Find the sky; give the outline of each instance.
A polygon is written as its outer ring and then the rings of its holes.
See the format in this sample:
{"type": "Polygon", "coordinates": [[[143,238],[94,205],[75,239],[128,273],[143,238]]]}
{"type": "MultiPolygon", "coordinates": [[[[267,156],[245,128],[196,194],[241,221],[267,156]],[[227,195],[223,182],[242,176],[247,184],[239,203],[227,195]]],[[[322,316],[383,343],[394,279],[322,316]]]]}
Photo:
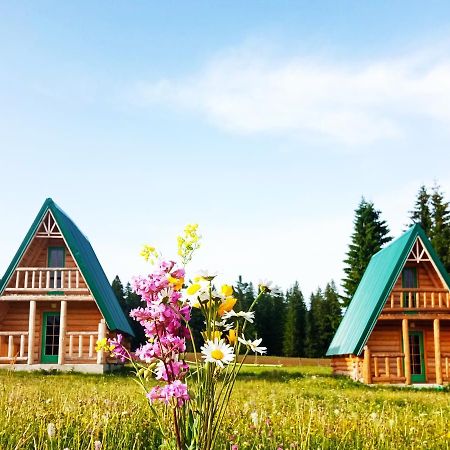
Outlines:
{"type": "Polygon", "coordinates": [[[343,263],[352,232],[354,211],[363,196],[376,204],[395,238],[404,230],[419,187],[437,182],[450,200],[450,2],[274,1],[234,1],[110,2],[0,1],[0,189],[2,201],[0,244],[0,270],[3,274],[44,200],[51,196],[89,238],[110,280],[117,274],[125,281],[150,270],[139,255],[143,243],[155,245],[165,257],[176,257],[176,237],[187,223],[199,223],[203,245],[191,263],[190,272],[206,268],[219,272],[223,281],[270,279],[285,289],[297,280],[306,296],[333,279],[339,286],[343,275],[343,263]]]}

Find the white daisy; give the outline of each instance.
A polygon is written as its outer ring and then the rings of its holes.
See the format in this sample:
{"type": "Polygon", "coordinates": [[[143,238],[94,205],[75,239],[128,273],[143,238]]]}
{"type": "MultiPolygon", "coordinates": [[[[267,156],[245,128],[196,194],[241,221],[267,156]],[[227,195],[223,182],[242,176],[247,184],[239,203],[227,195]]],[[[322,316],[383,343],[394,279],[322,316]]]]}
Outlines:
{"type": "Polygon", "coordinates": [[[230,311],[225,313],[222,317],[223,320],[227,320],[233,317],[240,317],[244,318],[247,322],[253,323],[254,321],[254,317],[255,313],[253,312],[248,312],[242,311],[236,312],[233,310],[230,311]]]}
{"type": "Polygon", "coordinates": [[[271,286],[273,282],[267,279],[262,279],[258,281],[258,286],[260,291],[269,291],[270,293],[271,289],[270,286],[271,286]]]}
{"type": "Polygon", "coordinates": [[[216,271],[201,270],[198,272],[198,276],[204,279],[204,280],[211,281],[218,275],[218,272],[216,271]]]}
{"type": "Polygon", "coordinates": [[[222,368],[224,368],[224,364],[229,364],[234,360],[235,356],[233,348],[222,339],[217,339],[217,337],[214,341],[208,340],[205,345],[201,347],[202,358],[207,362],[215,363],[222,368]]]}
{"type": "Polygon", "coordinates": [[[263,354],[267,352],[267,348],[265,347],[260,346],[258,345],[262,342],[262,338],[257,339],[253,341],[249,340],[247,340],[243,337],[238,337],[239,342],[246,346],[252,351],[255,353],[258,353],[263,354]]]}

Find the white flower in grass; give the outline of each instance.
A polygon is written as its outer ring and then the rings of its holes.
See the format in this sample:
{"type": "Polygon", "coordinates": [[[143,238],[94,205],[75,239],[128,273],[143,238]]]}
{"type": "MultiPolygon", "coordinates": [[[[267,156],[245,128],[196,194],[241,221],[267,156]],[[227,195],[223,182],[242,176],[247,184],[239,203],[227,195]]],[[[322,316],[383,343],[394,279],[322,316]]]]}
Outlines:
{"type": "Polygon", "coordinates": [[[267,352],[267,348],[265,347],[260,346],[258,345],[262,342],[262,338],[257,339],[253,341],[249,340],[247,340],[243,337],[238,337],[239,342],[246,346],[252,351],[255,353],[258,353],[263,354],[267,352]]]}
{"type": "Polygon", "coordinates": [[[52,439],[56,434],[56,427],[54,423],[49,423],[47,427],[47,432],[50,439],[52,439]]]}
{"type": "Polygon", "coordinates": [[[224,364],[229,364],[234,360],[235,356],[233,349],[229,344],[225,343],[225,341],[221,339],[220,340],[216,338],[214,341],[208,340],[205,345],[201,347],[202,358],[204,358],[206,362],[216,363],[219,367],[224,368],[224,364]]]}
{"type": "Polygon", "coordinates": [[[252,312],[248,312],[242,311],[236,312],[233,310],[230,311],[225,313],[222,317],[223,320],[227,320],[233,317],[240,317],[244,318],[247,322],[253,323],[255,314],[252,310],[252,312]]]}

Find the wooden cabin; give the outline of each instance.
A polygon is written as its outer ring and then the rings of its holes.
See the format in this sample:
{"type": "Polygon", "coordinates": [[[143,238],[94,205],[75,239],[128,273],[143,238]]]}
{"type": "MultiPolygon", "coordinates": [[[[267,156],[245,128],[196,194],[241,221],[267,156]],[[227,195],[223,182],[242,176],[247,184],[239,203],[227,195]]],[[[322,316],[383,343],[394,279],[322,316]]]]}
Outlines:
{"type": "Polygon", "coordinates": [[[109,360],[103,352],[96,352],[96,341],[119,331],[127,335],[132,335],[132,331],[102,268],[89,242],[74,223],[51,199],[47,199],[41,208],[0,283],[0,367],[11,367],[16,370],[53,369],[100,373],[110,368],[116,361],[109,360]]]}
{"type": "Polygon", "coordinates": [[[442,385],[450,383],[450,278],[420,225],[414,225],[405,233],[373,256],[327,352],[332,358],[332,366],[334,374],[343,374],[365,383],[428,384],[442,385]]]}

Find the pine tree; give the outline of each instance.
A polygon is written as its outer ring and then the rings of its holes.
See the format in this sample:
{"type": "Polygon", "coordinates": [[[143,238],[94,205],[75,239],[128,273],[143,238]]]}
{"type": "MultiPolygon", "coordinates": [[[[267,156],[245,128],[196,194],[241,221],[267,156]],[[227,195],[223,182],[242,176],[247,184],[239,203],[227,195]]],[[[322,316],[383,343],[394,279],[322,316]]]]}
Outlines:
{"type": "Polygon", "coordinates": [[[283,336],[286,305],[284,296],[281,295],[277,296],[263,294],[261,297],[255,307],[255,337],[262,338],[264,346],[267,346],[267,355],[283,355],[283,336]]]}
{"type": "Polygon", "coordinates": [[[320,329],[321,311],[321,307],[323,299],[323,295],[322,291],[319,287],[316,292],[311,294],[310,301],[310,307],[306,316],[306,356],[310,358],[317,358],[321,356],[320,329]]]}
{"type": "Polygon", "coordinates": [[[421,186],[418,192],[414,210],[410,212],[410,217],[411,223],[419,223],[425,231],[438,255],[442,261],[447,271],[450,271],[450,217],[449,202],[445,201],[444,194],[436,183],[431,190],[431,195],[425,186],[421,186]]]}
{"type": "Polygon", "coordinates": [[[326,285],[323,295],[323,300],[320,311],[321,315],[320,326],[320,346],[321,356],[325,356],[327,350],[342,319],[342,312],[340,302],[340,297],[337,291],[335,283],[332,281],[326,285]]]}
{"type": "Polygon", "coordinates": [[[419,189],[417,196],[415,205],[413,210],[409,211],[411,223],[419,223],[422,227],[427,235],[427,236],[431,237],[431,232],[433,225],[433,221],[430,206],[430,195],[428,192],[426,187],[423,184],[419,189]]]}
{"type": "Polygon", "coordinates": [[[295,282],[293,286],[286,294],[286,317],[284,329],[283,344],[283,352],[284,356],[305,356],[306,314],[307,311],[302,292],[300,290],[298,282],[295,282]]]}
{"type": "Polygon", "coordinates": [[[344,306],[348,306],[367,267],[372,256],[380,250],[382,246],[392,239],[389,235],[389,229],[385,221],[381,219],[381,212],[375,209],[373,202],[368,202],[363,197],[355,212],[354,227],[354,231],[351,237],[351,242],[347,256],[344,262],[347,266],[343,269],[346,275],[342,283],[345,293],[343,300],[344,306]]]}
{"type": "Polygon", "coordinates": [[[431,200],[431,204],[433,219],[433,225],[430,233],[431,243],[448,271],[450,270],[450,219],[449,202],[444,201],[444,196],[438,185],[435,185],[432,190],[431,200]]]}
{"type": "Polygon", "coordinates": [[[124,288],[122,283],[118,275],[117,274],[113,281],[111,286],[122,308],[123,310],[125,306],[124,288]]]}

